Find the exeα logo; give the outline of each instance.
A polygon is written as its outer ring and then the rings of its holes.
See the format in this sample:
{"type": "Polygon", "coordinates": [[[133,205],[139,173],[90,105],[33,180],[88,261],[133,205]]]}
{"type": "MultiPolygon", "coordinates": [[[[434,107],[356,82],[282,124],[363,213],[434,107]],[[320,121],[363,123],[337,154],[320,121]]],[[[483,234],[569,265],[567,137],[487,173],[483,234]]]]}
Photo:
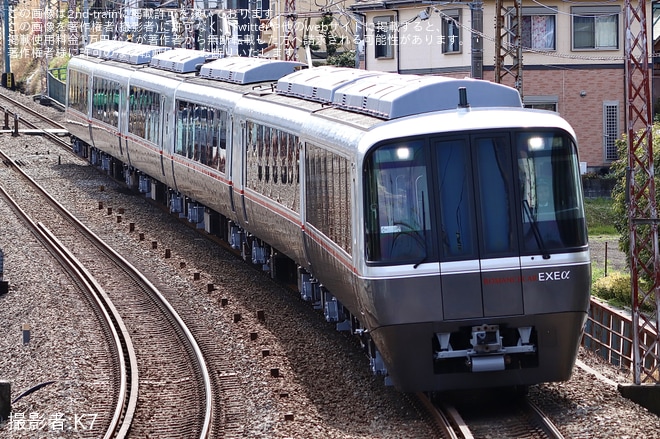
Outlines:
{"type": "Polygon", "coordinates": [[[564,280],[570,280],[570,269],[565,271],[539,272],[538,277],[539,282],[555,281],[564,280]]]}

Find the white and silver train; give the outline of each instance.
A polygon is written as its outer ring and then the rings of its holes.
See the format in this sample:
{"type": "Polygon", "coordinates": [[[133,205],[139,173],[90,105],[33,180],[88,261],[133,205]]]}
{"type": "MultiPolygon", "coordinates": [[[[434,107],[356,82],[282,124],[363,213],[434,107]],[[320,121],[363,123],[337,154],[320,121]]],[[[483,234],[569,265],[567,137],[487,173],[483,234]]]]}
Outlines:
{"type": "Polygon", "coordinates": [[[517,90],[489,81],[406,75],[328,67],[305,69],[300,63],[248,58],[211,59],[203,52],[108,41],[93,44],[68,64],[66,116],[76,149],[97,165],[210,232],[223,237],[247,259],[278,276],[297,277],[302,297],[322,309],[327,320],[360,336],[374,371],[402,391],[439,391],[470,388],[525,386],[570,378],[583,330],[590,296],[591,268],[580,179],[577,143],[573,129],[557,113],[524,109],[517,90]]]}

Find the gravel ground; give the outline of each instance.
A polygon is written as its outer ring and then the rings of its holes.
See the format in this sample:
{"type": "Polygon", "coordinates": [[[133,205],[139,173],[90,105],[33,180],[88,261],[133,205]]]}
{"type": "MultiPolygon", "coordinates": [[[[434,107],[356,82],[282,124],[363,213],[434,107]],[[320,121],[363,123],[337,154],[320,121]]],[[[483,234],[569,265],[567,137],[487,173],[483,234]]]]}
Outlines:
{"type": "MultiPolygon", "coordinates": [[[[21,154],[33,173],[86,223],[159,283],[170,286],[172,298],[189,305],[181,313],[194,327],[209,328],[216,335],[223,364],[239,377],[243,390],[245,422],[236,438],[432,438],[429,428],[404,395],[382,385],[382,381],[369,375],[367,362],[354,342],[325,324],[321,316],[292,297],[262,275],[250,269],[139,197],[130,195],[75,158],[61,153],[62,165],[57,165],[57,155],[44,153],[53,147],[37,137],[4,137],[1,149],[21,154]],[[126,209],[122,223],[97,206],[100,200],[107,206],[126,209]],[[274,380],[269,373],[271,367],[279,367],[282,376],[274,380]],[[265,310],[266,322],[259,322],[255,316],[257,310],[265,310]],[[237,325],[231,321],[235,312],[244,317],[237,325]],[[164,258],[164,248],[172,248],[172,258],[164,258]],[[128,232],[128,221],[136,223],[135,232],[128,232]],[[257,341],[250,341],[250,331],[258,331],[257,341]],[[144,243],[137,240],[138,231],[146,234],[144,243]],[[222,298],[229,298],[228,307],[219,305],[222,298]],[[262,357],[263,348],[271,351],[269,357],[262,357]],[[158,249],[151,249],[151,241],[157,241],[158,249]],[[216,287],[211,293],[206,286],[211,283],[216,287]],[[193,273],[200,273],[200,280],[194,280],[193,273]]],[[[0,246],[5,252],[4,278],[11,283],[10,294],[0,298],[1,345],[0,379],[12,381],[12,398],[40,382],[55,381],[14,404],[14,413],[30,417],[42,417],[47,421],[62,412],[66,428],[55,430],[49,425],[30,431],[0,427],[0,436],[11,438],[66,438],[99,437],[98,431],[88,429],[91,418],[82,418],[76,429],[75,418],[92,414],[100,404],[94,390],[104,383],[95,372],[95,336],[88,321],[86,306],[69,288],[68,282],[16,219],[4,202],[0,202],[0,246]],[[32,326],[30,343],[22,344],[22,324],[32,326]]],[[[607,381],[578,367],[569,382],[544,384],[530,388],[531,397],[552,415],[565,437],[588,438],[660,437],[660,418],[619,395],[613,383],[631,383],[630,375],[600,361],[597,357],[581,350],[580,359],[607,381]]],[[[594,261],[605,260],[597,240],[592,243],[594,261]]]]}

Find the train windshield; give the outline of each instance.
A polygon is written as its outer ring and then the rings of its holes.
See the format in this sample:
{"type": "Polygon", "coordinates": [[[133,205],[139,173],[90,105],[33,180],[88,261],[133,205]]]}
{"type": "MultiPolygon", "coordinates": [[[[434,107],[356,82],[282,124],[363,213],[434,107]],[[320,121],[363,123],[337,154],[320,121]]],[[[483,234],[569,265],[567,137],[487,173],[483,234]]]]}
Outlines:
{"type": "Polygon", "coordinates": [[[575,146],[569,141],[568,137],[550,133],[525,132],[517,134],[516,141],[518,152],[518,178],[520,190],[523,241],[522,246],[523,253],[545,253],[554,249],[583,246],[587,243],[585,221],[580,182],[579,165],[575,146]]]}
{"type": "Polygon", "coordinates": [[[553,252],[584,246],[587,241],[576,147],[569,136],[562,132],[525,130],[517,132],[486,132],[398,141],[377,147],[367,158],[365,164],[365,220],[367,261],[379,263],[420,263],[428,261],[507,257],[523,254],[541,254],[547,257],[553,252]]]}
{"type": "Polygon", "coordinates": [[[371,155],[368,168],[369,201],[368,206],[368,258],[372,260],[392,262],[422,260],[426,258],[431,226],[427,174],[427,150],[422,141],[400,143],[380,148],[371,155]]]}

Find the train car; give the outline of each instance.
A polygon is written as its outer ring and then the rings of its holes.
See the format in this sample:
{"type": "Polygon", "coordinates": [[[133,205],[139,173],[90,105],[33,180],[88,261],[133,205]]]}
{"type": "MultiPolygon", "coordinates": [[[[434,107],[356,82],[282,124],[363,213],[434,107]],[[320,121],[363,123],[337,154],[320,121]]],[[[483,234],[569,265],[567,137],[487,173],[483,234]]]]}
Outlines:
{"type": "MultiPolygon", "coordinates": [[[[296,275],[302,297],[322,310],[326,319],[359,336],[369,356],[372,370],[401,391],[440,391],[471,388],[522,386],[570,378],[586,319],[590,292],[591,268],[580,180],[577,142],[571,126],[556,113],[525,109],[516,90],[486,81],[396,74],[329,67],[302,69],[300,63],[228,58],[207,62],[188,74],[124,67],[128,80],[158,91],[164,110],[162,134],[148,144],[134,143],[129,151],[147,162],[128,161],[112,143],[130,134],[120,129],[116,139],[93,143],[91,148],[112,161],[120,162],[125,175],[138,175],[167,195],[165,201],[197,223],[201,216],[189,214],[203,208],[202,227],[227,239],[245,258],[278,276],[296,275]]],[[[69,77],[85,73],[103,78],[106,61],[88,61],[80,57],[71,62],[69,77]]],[[[72,90],[86,82],[70,82],[69,96],[86,96],[91,103],[97,91],[72,90]]],[[[80,104],[67,102],[67,113],[75,126],[80,104]]],[[[135,108],[127,105],[119,117],[130,121],[135,108]]],[[[88,115],[89,125],[102,124],[88,115]]],[[[89,143],[84,134],[74,141],[89,143]]]]}

